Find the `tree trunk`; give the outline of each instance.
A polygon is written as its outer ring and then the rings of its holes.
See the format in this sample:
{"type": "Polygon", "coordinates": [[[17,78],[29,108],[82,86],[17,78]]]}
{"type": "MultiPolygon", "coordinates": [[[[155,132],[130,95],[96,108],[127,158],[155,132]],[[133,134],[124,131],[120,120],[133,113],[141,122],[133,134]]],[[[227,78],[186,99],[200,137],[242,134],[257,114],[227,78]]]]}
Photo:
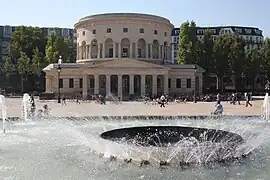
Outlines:
{"type": "Polygon", "coordinates": [[[24,91],[24,79],[22,74],[21,76],[21,92],[23,95],[24,91]]]}

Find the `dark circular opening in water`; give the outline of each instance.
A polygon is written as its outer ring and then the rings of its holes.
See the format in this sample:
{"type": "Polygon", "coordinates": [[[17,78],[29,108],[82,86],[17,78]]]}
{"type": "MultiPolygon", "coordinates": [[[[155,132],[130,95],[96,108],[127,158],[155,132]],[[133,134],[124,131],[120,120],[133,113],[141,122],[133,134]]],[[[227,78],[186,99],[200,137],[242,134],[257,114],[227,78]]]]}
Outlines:
{"type": "Polygon", "coordinates": [[[129,143],[134,145],[145,146],[153,146],[162,147],[178,143],[182,140],[196,140],[196,142],[204,142],[221,143],[234,147],[240,144],[244,141],[242,137],[238,134],[226,131],[213,129],[201,128],[193,127],[171,126],[145,126],[141,127],[133,127],[117,129],[112,130],[104,132],[99,135],[104,139],[110,140],[116,142],[129,143]]]}

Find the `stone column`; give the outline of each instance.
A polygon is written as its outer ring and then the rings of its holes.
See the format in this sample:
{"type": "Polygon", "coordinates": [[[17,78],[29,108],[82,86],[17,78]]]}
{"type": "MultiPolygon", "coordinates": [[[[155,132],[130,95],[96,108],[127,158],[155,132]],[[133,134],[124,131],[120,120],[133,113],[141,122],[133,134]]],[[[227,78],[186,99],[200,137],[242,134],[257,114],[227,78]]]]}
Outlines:
{"type": "Polygon", "coordinates": [[[111,75],[106,75],[106,95],[109,95],[111,91],[111,84],[110,79],[111,75]]]}
{"type": "Polygon", "coordinates": [[[141,75],[141,96],[145,96],[145,75],[141,75]]]}
{"type": "Polygon", "coordinates": [[[87,99],[88,93],[88,75],[83,75],[83,98],[86,99],[87,99]]]}
{"type": "Polygon", "coordinates": [[[120,99],[121,101],[122,99],[122,75],[118,75],[118,96],[120,99]]]}
{"type": "Polygon", "coordinates": [[[94,75],[94,80],[95,78],[94,83],[94,93],[95,95],[99,94],[99,75],[94,75]]]}
{"type": "Polygon", "coordinates": [[[133,96],[134,92],[134,75],[129,75],[129,94],[132,94],[133,96]]]}
{"type": "Polygon", "coordinates": [[[98,46],[98,51],[97,58],[100,58],[101,47],[101,43],[99,43],[98,46]]]}
{"type": "Polygon", "coordinates": [[[89,45],[86,45],[86,55],[85,59],[89,59],[89,45]]]}
{"type": "Polygon", "coordinates": [[[145,50],[146,53],[145,54],[147,59],[148,59],[149,53],[149,49],[148,51],[149,48],[147,43],[146,45],[146,52],[145,50]]]}
{"type": "Polygon", "coordinates": [[[50,85],[51,81],[50,83],[51,80],[49,76],[46,76],[46,92],[50,92],[50,85]]]}
{"type": "Polygon", "coordinates": [[[105,43],[103,43],[102,48],[102,58],[105,58],[105,43]]]}
{"type": "Polygon", "coordinates": [[[119,45],[118,52],[118,58],[121,58],[122,57],[121,50],[121,42],[117,45],[119,45]]]}
{"type": "Polygon", "coordinates": [[[132,58],[132,52],[133,54],[132,48],[132,44],[134,43],[130,43],[129,52],[129,57],[132,58]]]}
{"type": "Polygon", "coordinates": [[[164,95],[169,94],[168,81],[168,75],[164,75],[164,94],[166,94],[164,95]]]}
{"type": "Polygon", "coordinates": [[[152,82],[153,80],[152,85],[152,94],[157,94],[157,75],[152,75],[152,82]]]}
{"type": "Polygon", "coordinates": [[[93,58],[91,56],[91,43],[89,46],[89,56],[88,54],[89,59],[93,58]]]}
{"type": "Polygon", "coordinates": [[[116,44],[117,43],[113,42],[113,58],[116,58],[116,44]]]}
{"type": "Polygon", "coordinates": [[[139,44],[135,43],[135,58],[138,58],[138,45],[139,44]]]}
{"type": "Polygon", "coordinates": [[[153,48],[151,43],[150,46],[150,59],[153,59],[153,48]]]}

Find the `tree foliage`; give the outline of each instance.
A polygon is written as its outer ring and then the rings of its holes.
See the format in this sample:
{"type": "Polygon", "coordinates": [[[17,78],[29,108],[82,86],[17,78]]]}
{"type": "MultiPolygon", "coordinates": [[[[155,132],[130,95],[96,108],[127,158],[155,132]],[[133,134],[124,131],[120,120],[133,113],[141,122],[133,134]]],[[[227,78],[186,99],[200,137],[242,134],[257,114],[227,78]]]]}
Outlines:
{"type": "Polygon", "coordinates": [[[196,26],[195,22],[192,21],[190,22],[187,21],[180,26],[179,40],[178,49],[179,49],[178,54],[178,62],[179,64],[186,63],[194,63],[197,61],[196,57],[197,51],[197,43],[196,30],[196,26]]]}
{"type": "MultiPolygon", "coordinates": [[[[20,83],[19,79],[27,80],[27,90],[38,90],[36,84],[39,84],[41,73],[42,75],[42,69],[48,65],[48,64],[56,62],[55,60],[58,59],[59,55],[62,55],[64,62],[69,62],[73,61],[74,56],[73,55],[72,39],[65,39],[58,33],[53,35],[48,39],[44,32],[43,32],[41,28],[36,27],[18,26],[15,30],[12,35],[12,42],[10,46],[8,59],[2,64],[3,73],[5,78],[9,79],[9,86],[15,86],[11,84],[20,84],[23,86],[23,81],[20,83]],[[15,78],[10,79],[11,76],[15,78]],[[10,82],[14,80],[17,82],[10,82]]],[[[17,91],[19,89],[13,89],[13,91],[17,91]]],[[[21,90],[25,88],[21,87],[20,86],[21,90]]]]}
{"type": "Polygon", "coordinates": [[[181,64],[197,64],[205,69],[205,75],[204,79],[206,82],[209,75],[215,74],[219,80],[220,84],[219,87],[223,87],[222,83],[224,77],[230,77],[234,82],[236,90],[243,86],[241,79],[246,78],[249,83],[254,85],[256,77],[261,73],[264,72],[266,77],[270,80],[270,39],[266,38],[263,43],[261,48],[259,44],[258,47],[246,48],[249,42],[241,37],[237,33],[215,36],[213,36],[209,30],[206,30],[204,35],[200,38],[196,38],[196,24],[193,22],[185,22],[180,26],[179,40],[178,49],[179,47],[178,56],[178,63],[181,64]]]}
{"type": "Polygon", "coordinates": [[[48,63],[56,63],[58,60],[60,55],[61,55],[65,62],[72,62],[72,54],[73,50],[72,45],[72,40],[70,39],[65,39],[55,33],[56,34],[52,34],[48,40],[47,44],[46,45],[46,56],[48,63]]]}

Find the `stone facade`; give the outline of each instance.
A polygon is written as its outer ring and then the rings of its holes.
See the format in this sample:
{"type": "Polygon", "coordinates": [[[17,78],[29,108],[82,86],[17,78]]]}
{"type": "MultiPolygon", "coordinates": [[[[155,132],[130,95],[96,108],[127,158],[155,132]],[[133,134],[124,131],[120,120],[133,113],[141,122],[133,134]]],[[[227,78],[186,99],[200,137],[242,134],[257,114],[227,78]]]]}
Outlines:
{"type": "Polygon", "coordinates": [[[143,14],[125,13],[116,13],[112,14],[105,14],[89,16],[81,19],[75,26],[77,34],[77,58],[76,63],[66,63],[60,64],[61,72],[58,74],[57,70],[58,64],[49,64],[44,70],[46,73],[46,91],[57,93],[60,86],[60,92],[66,94],[81,93],[85,99],[90,95],[95,95],[99,94],[108,95],[112,94],[122,99],[126,99],[131,96],[142,96],[154,94],[172,94],[191,93],[195,91],[198,93],[202,93],[202,75],[204,71],[202,68],[196,65],[173,65],[163,63],[171,58],[171,33],[173,26],[169,20],[161,17],[143,14]]]}

